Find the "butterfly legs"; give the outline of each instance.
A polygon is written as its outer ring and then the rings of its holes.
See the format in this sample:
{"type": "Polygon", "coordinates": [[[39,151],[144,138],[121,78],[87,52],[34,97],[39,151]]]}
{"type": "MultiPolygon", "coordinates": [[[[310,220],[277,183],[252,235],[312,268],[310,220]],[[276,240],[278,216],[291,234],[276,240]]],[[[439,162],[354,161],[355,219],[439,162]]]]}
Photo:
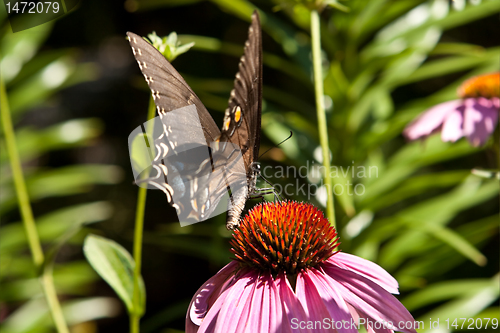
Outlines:
{"type": "Polygon", "coordinates": [[[253,194],[250,194],[250,197],[255,198],[259,198],[259,197],[263,198],[266,195],[270,194],[274,194],[274,200],[275,202],[277,198],[280,201],[284,201],[284,199],[279,192],[277,192],[272,183],[266,179],[263,175],[259,173],[258,176],[267,183],[271,187],[261,188],[255,188],[253,194]]]}

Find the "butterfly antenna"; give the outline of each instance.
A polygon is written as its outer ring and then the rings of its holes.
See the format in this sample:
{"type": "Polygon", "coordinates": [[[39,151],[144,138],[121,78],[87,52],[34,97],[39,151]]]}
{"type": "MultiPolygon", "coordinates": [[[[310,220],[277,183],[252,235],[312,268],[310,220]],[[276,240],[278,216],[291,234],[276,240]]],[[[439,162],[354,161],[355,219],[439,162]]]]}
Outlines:
{"type": "Polygon", "coordinates": [[[279,143],[270,148],[260,155],[258,159],[259,159],[268,152],[272,149],[279,146],[288,140],[293,136],[293,132],[291,131],[290,130],[290,135],[285,139],[279,143]]]}

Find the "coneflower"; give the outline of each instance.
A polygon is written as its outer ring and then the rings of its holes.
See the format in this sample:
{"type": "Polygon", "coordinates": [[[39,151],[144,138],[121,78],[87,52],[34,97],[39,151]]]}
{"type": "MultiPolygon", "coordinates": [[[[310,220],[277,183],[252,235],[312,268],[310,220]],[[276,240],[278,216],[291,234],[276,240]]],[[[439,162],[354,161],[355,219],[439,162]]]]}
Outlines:
{"type": "Polygon", "coordinates": [[[388,332],[399,331],[416,333],[416,323],[410,313],[391,293],[398,293],[398,282],[381,267],[367,260],[338,251],[339,240],[336,232],[320,210],[308,203],[285,202],[267,203],[256,206],[245,216],[238,230],[234,231],[231,243],[235,259],[223,268],[197,291],[190,304],[186,320],[186,333],[217,332],[226,333],[239,332],[260,333],[301,332],[357,332],[361,324],[370,332],[388,332]]]}
{"type": "Polygon", "coordinates": [[[500,108],[500,72],[477,76],[465,81],[458,89],[459,100],[454,100],[439,104],[426,111],[414,121],[404,130],[404,134],[408,139],[413,140],[428,136],[436,132],[441,131],[441,137],[443,141],[450,141],[454,142],[463,137],[467,137],[470,143],[474,146],[479,146],[484,145],[497,126],[500,108]]]}

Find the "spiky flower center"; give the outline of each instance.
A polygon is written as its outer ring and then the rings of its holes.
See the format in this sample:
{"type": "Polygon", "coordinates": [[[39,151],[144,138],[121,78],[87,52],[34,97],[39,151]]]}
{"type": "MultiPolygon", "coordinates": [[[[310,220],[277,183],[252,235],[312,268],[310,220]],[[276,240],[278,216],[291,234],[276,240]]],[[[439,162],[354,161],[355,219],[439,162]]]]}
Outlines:
{"type": "Polygon", "coordinates": [[[494,73],[478,76],[469,79],[462,83],[458,90],[458,95],[462,98],[467,98],[482,97],[487,98],[500,97],[500,72],[494,73]]]}
{"type": "Polygon", "coordinates": [[[232,251],[242,266],[248,266],[265,271],[270,271],[274,274],[281,272],[289,274],[295,274],[306,268],[313,267],[329,258],[334,254],[339,243],[336,230],[328,221],[320,210],[310,204],[287,201],[280,202],[270,202],[258,205],[247,214],[241,223],[239,229],[235,230],[231,241],[232,251]]]}

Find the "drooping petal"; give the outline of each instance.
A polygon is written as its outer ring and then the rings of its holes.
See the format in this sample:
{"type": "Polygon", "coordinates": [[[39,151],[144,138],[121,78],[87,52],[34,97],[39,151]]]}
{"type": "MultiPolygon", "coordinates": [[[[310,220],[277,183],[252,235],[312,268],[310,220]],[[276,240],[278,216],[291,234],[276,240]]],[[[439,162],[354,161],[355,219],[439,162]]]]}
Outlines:
{"type": "Polygon", "coordinates": [[[454,142],[463,137],[464,136],[463,123],[464,112],[465,106],[460,106],[448,115],[444,121],[441,133],[441,137],[442,141],[447,142],[449,141],[454,142]]]}
{"type": "Polygon", "coordinates": [[[323,263],[327,265],[332,264],[340,268],[352,271],[369,279],[378,284],[392,294],[399,294],[398,288],[399,286],[396,279],[380,266],[368,260],[349,254],[342,252],[338,252],[323,263]]]}
{"type": "Polygon", "coordinates": [[[299,333],[312,333],[308,328],[300,329],[299,323],[305,323],[308,319],[308,318],[302,305],[292,289],[290,284],[285,274],[282,272],[277,275],[276,282],[279,293],[283,311],[282,329],[282,333],[292,332],[299,333]],[[287,327],[287,326],[289,326],[289,331],[287,327]]]}
{"type": "Polygon", "coordinates": [[[244,309],[246,313],[242,314],[242,318],[248,317],[243,326],[240,321],[238,332],[255,332],[270,333],[281,332],[281,327],[282,311],[278,293],[271,274],[269,273],[262,273],[259,277],[254,290],[251,301],[248,308],[244,309]]]}
{"type": "MultiPolygon", "coordinates": [[[[220,310],[226,298],[229,294],[232,288],[228,288],[219,295],[215,302],[210,308],[198,329],[197,333],[212,333],[216,332],[216,326],[218,315],[219,317],[220,310]]],[[[235,284],[239,281],[236,279],[234,278],[235,284]]]]}
{"type": "Polygon", "coordinates": [[[222,291],[223,286],[230,276],[235,270],[238,264],[233,261],[224,267],[215,275],[204,283],[195,294],[190,302],[188,314],[186,318],[186,333],[196,332],[196,330],[191,332],[191,326],[192,324],[196,325],[196,329],[201,323],[209,308],[222,291]]]}
{"type": "Polygon", "coordinates": [[[485,98],[470,98],[465,100],[464,125],[464,133],[467,137],[470,143],[474,146],[480,146],[484,144],[495,129],[498,119],[498,108],[495,106],[493,101],[485,98]]]}
{"type": "MultiPolygon", "coordinates": [[[[219,313],[216,319],[215,333],[229,333],[238,332],[239,325],[245,325],[248,313],[248,308],[250,305],[254,291],[256,287],[258,279],[258,272],[250,270],[247,273],[239,277],[236,283],[223,293],[224,295],[227,291],[227,294],[220,307],[219,313]]],[[[199,328],[201,330],[212,310],[223,296],[221,295],[207,315],[207,317],[199,328]]],[[[248,332],[252,332],[251,328],[248,332]]]]}
{"type": "Polygon", "coordinates": [[[304,324],[314,332],[320,333],[325,332],[329,332],[333,331],[329,327],[324,325],[325,320],[331,322],[330,318],[331,318],[325,303],[322,298],[314,283],[308,275],[302,272],[297,275],[296,290],[296,294],[306,313],[308,320],[304,324]]]}
{"type": "Polygon", "coordinates": [[[405,129],[403,133],[409,140],[414,140],[431,134],[441,126],[447,115],[461,105],[461,100],[454,100],[439,104],[429,109],[422,114],[405,129]]]}
{"type": "Polygon", "coordinates": [[[289,322],[283,322],[283,307],[281,302],[280,295],[278,288],[271,274],[270,274],[265,277],[266,279],[266,284],[270,287],[268,288],[269,292],[268,295],[264,295],[269,299],[268,301],[270,304],[270,314],[271,318],[269,327],[271,332],[291,333],[292,332],[289,326],[289,322]]]}
{"type": "Polygon", "coordinates": [[[217,320],[219,317],[222,306],[224,305],[228,296],[233,296],[235,289],[240,291],[244,289],[244,285],[254,274],[250,271],[246,271],[241,274],[237,277],[233,277],[234,283],[229,287],[224,290],[218,297],[214,304],[210,308],[198,329],[197,333],[206,333],[221,332],[220,327],[221,326],[217,327],[217,320]]]}
{"type": "Polygon", "coordinates": [[[358,331],[352,324],[352,317],[346,303],[341,294],[327,282],[323,272],[315,269],[310,269],[304,273],[309,277],[314,284],[322,298],[330,315],[329,318],[333,319],[330,324],[335,325],[336,332],[345,333],[357,333],[358,331]]]}
{"type": "MultiPolygon", "coordinates": [[[[324,267],[328,282],[331,288],[337,288],[341,293],[344,299],[356,309],[360,313],[364,313],[368,318],[372,318],[375,321],[386,324],[385,328],[394,329],[389,325],[391,323],[396,326],[400,322],[414,322],[413,318],[406,308],[391,294],[377,284],[353,272],[347,270],[343,270],[332,265],[324,267]]],[[[416,329],[407,329],[403,327],[396,330],[411,333],[416,333],[416,329]]]]}

